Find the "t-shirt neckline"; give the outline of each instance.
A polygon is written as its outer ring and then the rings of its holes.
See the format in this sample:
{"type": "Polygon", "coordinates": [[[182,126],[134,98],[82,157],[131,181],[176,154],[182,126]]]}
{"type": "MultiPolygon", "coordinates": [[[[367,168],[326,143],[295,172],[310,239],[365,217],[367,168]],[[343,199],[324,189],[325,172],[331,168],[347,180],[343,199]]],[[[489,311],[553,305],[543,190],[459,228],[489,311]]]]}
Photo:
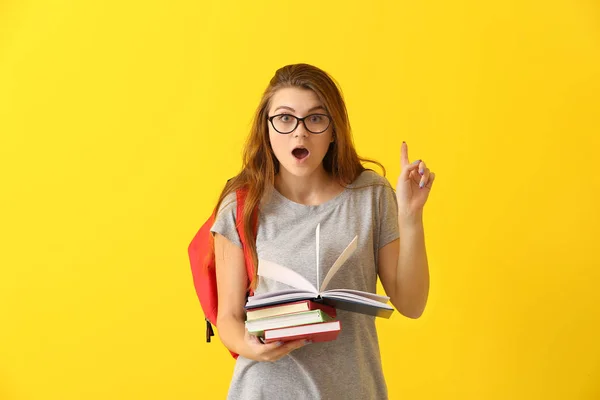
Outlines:
{"type": "Polygon", "coordinates": [[[318,212],[334,207],[344,201],[348,195],[349,191],[352,190],[348,187],[345,187],[343,191],[339,193],[330,199],[320,204],[314,205],[309,205],[298,203],[286,197],[282,194],[273,186],[272,187],[273,192],[278,201],[278,202],[283,204],[287,207],[299,211],[305,211],[318,212]]]}

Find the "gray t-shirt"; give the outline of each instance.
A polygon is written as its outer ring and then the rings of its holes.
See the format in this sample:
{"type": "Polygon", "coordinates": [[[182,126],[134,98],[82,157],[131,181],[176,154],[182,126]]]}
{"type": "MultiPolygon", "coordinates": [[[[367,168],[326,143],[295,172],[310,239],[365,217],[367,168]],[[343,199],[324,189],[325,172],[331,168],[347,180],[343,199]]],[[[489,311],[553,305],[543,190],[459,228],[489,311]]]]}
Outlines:
{"type": "MultiPolygon", "coordinates": [[[[289,200],[274,189],[261,201],[257,242],[258,258],[289,267],[316,285],[316,227],[320,222],[320,278],[321,282],[336,259],[357,234],[359,247],[334,276],[326,289],[344,288],[376,293],[378,253],[379,249],[399,237],[396,197],[387,179],[372,171],[366,170],[340,194],[325,203],[314,206],[303,205],[289,200]]],[[[342,329],[337,339],[329,342],[308,344],[275,362],[258,362],[238,356],[227,398],[248,400],[292,398],[297,399],[388,399],[387,390],[381,363],[375,317],[339,310],[336,318],[341,321],[342,329]]],[[[235,227],[236,206],[234,193],[225,198],[211,231],[220,233],[241,248],[241,243],[235,227]]],[[[255,294],[287,288],[284,284],[260,276],[255,294]]]]}

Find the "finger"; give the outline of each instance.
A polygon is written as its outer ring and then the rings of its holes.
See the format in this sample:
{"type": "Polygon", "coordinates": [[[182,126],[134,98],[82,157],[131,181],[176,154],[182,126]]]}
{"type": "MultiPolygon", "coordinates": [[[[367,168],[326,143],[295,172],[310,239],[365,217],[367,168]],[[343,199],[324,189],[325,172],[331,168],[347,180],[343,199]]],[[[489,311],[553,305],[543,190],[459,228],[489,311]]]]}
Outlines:
{"type": "Polygon", "coordinates": [[[296,349],[302,347],[307,344],[306,340],[300,339],[302,340],[297,340],[286,342],[274,348],[270,349],[270,351],[264,353],[266,360],[271,361],[275,361],[281,358],[296,349]]]}
{"type": "Polygon", "coordinates": [[[416,184],[420,184],[421,182],[422,177],[426,168],[426,164],[422,159],[418,164],[418,170],[411,172],[411,177],[415,183],[416,184]]]}
{"type": "Polygon", "coordinates": [[[270,351],[279,347],[285,343],[281,342],[264,343],[258,336],[250,334],[246,329],[245,338],[251,347],[255,348],[255,351],[262,354],[263,352],[270,351]]]}
{"type": "Polygon", "coordinates": [[[400,175],[400,180],[405,181],[411,179],[411,174],[414,170],[415,173],[417,171],[419,166],[420,160],[417,160],[412,163],[404,166],[403,167],[403,168],[400,175]]]}
{"type": "Polygon", "coordinates": [[[435,179],[435,173],[431,172],[430,171],[430,176],[428,182],[425,187],[429,188],[430,190],[432,187],[433,183],[435,179]]]}
{"type": "Polygon", "coordinates": [[[252,335],[248,333],[248,337],[251,342],[258,345],[262,344],[258,337],[254,335],[252,335]]]}
{"type": "Polygon", "coordinates": [[[307,344],[308,344],[309,341],[304,339],[300,339],[298,340],[290,341],[281,346],[277,351],[282,352],[286,354],[298,348],[302,347],[307,344]]]}
{"type": "Polygon", "coordinates": [[[408,145],[403,140],[401,147],[401,153],[400,157],[401,161],[401,167],[403,167],[409,164],[408,151],[408,145]]]}
{"type": "Polygon", "coordinates": [[[413,169],[409,174],[409,180],[410,180],[416,184],[418,185],[420,183],[422,176],[419,172],[418,169],[419,169],[419,165],[417,165],[417,168],[413,169]]]}
{"type": "Polygon", "coordinates": [[[260,351],[264,353],[270,353],[275,351],[281,348],[284,344],[284,342],[278,341],[279,342],[263,343],[259,343],[260,347],[260,351]]]}
{"type": "Polygon", "coordinates": [[[421,176],[424,175],[424,172],[427,167],[426,168],[426,164],[425,162],[421,160],[421,163],[419,165],[419,173],[421,176]]]}
{"type": "Polygon", "coordinates": [[[425,169],[423,175],[422,175],[419,183],[419,187],[422,188],[426,185],[430,177],[430,173],[429,169],[425,169]]]}
{"type": "Polygon", "coordinates": [[[245,337],[246,341],[250,343],[251,345],[262,346],[264,345],[264,343],[257,335],[251,334],[249,333],[247,329],[246,329],[245,333],[245,337]]]}

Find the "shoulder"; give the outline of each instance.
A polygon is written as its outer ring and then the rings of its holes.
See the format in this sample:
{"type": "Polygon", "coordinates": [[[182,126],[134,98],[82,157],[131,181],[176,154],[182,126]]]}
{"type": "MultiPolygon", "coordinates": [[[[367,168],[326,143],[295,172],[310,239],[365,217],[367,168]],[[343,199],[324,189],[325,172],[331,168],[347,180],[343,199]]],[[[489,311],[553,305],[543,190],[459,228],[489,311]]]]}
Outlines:
{"type": "Polygon", "coordinates": [[[388,203],[392,204],[396,198],[396,194],[394,189],[386,177],[372,170],[364,170],[359,176],[349,187],[351,190],[351,195],[360,202],[376,205],[386,204],[388,203]]]}
{"type": "Polygon", "coordinates": [[[350,185],[350,187],[357,188],[369,187],[377,190],[378,189],[380,190],[387,187],[387,188],[392,189],[391,185],[387,178],[372,170],[364,170],[350,185]]]}
{"type": "Polygon", "coordinates": [[[219,209],[217,214],[226,213],[231,213],[235,214],[237,210],[237,196],[235,191],[226,195],[224,199],[222,201],[219,207],[219,209]]]}

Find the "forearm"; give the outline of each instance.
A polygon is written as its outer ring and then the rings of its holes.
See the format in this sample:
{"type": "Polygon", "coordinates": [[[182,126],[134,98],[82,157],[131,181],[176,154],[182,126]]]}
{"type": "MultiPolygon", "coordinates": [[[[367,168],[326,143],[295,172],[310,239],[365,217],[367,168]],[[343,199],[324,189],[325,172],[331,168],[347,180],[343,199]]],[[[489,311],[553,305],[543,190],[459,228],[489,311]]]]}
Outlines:
{"type": "Polygon", "coordinates": [[[247,347],[244,339],[245,335],[245,325],[243,320],[232,315],[224,315],[218,317],[217,324],[217,329],[220,340],[230,351],[247,357],[247,347]]]}
{"type": "Polygon", "coordinates": [[[429,289],[429,271],[425,243],[422,214],[414,216],[400,216],[398,221],[400,233],[400,240],[395,293],[397,293],[399,310],[402,314],[411,318],[418,318],[424,311],[427,301],[429,289]]]}

